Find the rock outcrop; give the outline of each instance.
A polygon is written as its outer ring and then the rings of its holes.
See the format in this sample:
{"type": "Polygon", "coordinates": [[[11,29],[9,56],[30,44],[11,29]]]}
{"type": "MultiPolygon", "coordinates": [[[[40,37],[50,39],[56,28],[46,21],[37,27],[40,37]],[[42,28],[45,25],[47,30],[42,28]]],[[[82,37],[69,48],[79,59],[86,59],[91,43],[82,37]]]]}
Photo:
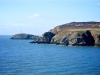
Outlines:
{"type": "Polygon", "coordinates": [[[88,30],[84,33],[83,32],[83,37],[85,41],[87,46],[94,46],[95,45],[95,41],[93,35],[92,37],[92,33],[88,30]]]}
{"type": "Polygon", "coordinates": [[[51,43],[55,44],[68,45],[74,45],[72,46],[77,45],[86,45],[86,43],[82,35],[83,35],[83,32],[76,32],[64,30],[64,31],[61,32],[57,34],[52,38],[51,43]]]}
{"type": "Polygon", "coordinates": [[[51,43],[54,44],[66,45],[79,46],[92,46],[97,45],[95,46],[100,46],[100,34],[94,31],[88,31],[90,30],[84,31],[73,31],[63,30],[65,31],[60,32],[54,36],[51,40],[51,43]]]}
{"type": "Polygon", "coordinates": [[[95,41],[95,45],[98,46],[100,46],[100,33],[99,35],[95,35],[94,37],[95,41]]]}
{"type": "Polygon", "coordinates": [[[100,46],[100,31],[99,33],[97,32],[92,31],[91,33],[93,37],[94,41],[94,45],[99,46],[100,46]]]}
{"type": "Polygon", "coordinates": [[[13,35],[10,39],[26,39],[35,40],[41,37],[38,36],[29,34],[21,33],[22,34],[17,34],[13,35]]]}
{"type": "Polygon", "coordinates": [[[48,43],[49,44],[50,43],[52,38],[55,34],[54,34],[50,32],[46,32],[41,36],[43,37],[41,37],[36,40],[31,42],[32,43],[48,43]]]}

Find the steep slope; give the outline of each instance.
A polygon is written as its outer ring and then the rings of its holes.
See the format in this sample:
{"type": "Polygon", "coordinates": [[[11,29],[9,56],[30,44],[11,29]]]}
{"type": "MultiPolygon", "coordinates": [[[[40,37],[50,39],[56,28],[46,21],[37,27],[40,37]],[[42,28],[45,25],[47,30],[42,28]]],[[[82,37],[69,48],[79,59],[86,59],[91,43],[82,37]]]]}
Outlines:
{"type": "Polygon", "coordinates": [[[72,23],[68,23],[61,25],[57,26],[53,29],[49,30],[49,32],[51,32],[55,34],[56,34],[61,31],[67,29],[84,29],[91,28],[89,29],[93,28],[91,29],[96,28],[100,28],[100,22],[70,22],[72,23]]]}

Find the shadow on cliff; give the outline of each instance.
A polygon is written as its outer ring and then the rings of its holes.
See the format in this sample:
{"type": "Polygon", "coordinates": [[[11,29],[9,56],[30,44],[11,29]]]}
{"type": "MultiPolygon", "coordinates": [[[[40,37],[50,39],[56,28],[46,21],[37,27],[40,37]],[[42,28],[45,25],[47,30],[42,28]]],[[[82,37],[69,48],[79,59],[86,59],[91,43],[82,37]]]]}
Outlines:
{"type": "Polygon", "coordinates": [[[84,35],[82,35],[85,41],[87,46],[94,46],[95,45],[95,41],[90,31],[88,30],[84,33],[82,34],[84,35]]]}

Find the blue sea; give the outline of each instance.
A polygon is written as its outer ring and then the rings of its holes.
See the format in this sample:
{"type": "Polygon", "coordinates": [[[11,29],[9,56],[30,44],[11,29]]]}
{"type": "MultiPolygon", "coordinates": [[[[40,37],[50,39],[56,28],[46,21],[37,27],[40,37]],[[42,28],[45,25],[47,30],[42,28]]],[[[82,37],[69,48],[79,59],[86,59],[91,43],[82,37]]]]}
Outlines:
{"type": "Polygon", "coordinates": [[[42,44],[30,44],[29,42],[33,40],[14,40],[8,39],[12,36],[0,36],[0,75],[100,75],[100,47],[84,46],[62,46],[58,45],[42,44]]]}

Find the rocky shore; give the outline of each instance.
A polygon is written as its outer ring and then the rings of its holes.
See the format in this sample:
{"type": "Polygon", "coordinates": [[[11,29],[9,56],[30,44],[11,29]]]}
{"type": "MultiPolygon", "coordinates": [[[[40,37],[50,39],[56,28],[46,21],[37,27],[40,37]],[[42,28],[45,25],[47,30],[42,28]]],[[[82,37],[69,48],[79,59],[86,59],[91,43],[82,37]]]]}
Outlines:
{"type": "Polygon", "coordinates": [[[55,35],[53,33],[49,32],[44,33],[44,35],[42,35],[42,37],[30,43],[38,43],[38,44],[42,43],[53,44],[61,45],[65,45],[68,46],[66,45],[77,46],[100,46],[100,34],[96,33],[98,32],[88,30],[81,32],[79,32],[75,31],[77,32],[65,30],[55,35]],[[50,36],[52,37],[49,37],[50,36]]]}

